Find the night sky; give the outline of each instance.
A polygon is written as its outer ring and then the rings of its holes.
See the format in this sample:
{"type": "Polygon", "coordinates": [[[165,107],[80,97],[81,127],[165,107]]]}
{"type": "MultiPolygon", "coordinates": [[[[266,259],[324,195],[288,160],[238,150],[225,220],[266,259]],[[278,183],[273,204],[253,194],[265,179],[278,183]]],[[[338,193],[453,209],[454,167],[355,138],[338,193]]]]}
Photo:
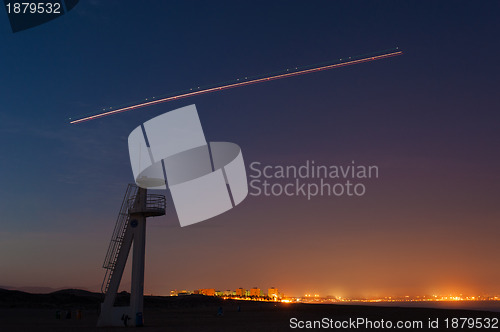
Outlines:
{"type": "Polygon", "coordinates": [[[444,294],[500,294],[500,204],[500,114],[500,64],[500,3],[496,1],[368,1],[355,3],[347,1],[88,1],[81,1],[72,11],[46,24],[17,33],[11,31],[6,14],[0,14],[0,168],[3,180],[0,189],[0,286],[36,286],[99,289],[105,271],[101,267],[127,184],[133,182],[126,139],[133,129],[156,115],[195,103],[208,141],[232,141],[241,147],[246,166],[255,161],[272,165],[302,165],[309,159],[323,165],[378,165],[380,178],[366,181],[366,194],[361,197],[248,197],[239,206],[217,217],[182,229],[172,208],[165,216],[148,220],[145,292],[166,296],[171,289],[276,287],[287,295],[316,294],[346,296],[444,294]],[[405,52],[402,56],[170,102],[70,126],[68,118],[175,91],[396,47],[405,52]]]}

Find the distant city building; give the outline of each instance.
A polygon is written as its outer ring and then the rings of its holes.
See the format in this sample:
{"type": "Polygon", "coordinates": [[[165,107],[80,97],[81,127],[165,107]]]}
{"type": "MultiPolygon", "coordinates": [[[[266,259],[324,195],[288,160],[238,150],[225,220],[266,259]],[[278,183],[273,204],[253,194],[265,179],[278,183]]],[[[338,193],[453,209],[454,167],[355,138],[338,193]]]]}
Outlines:
{"type": "Polygon", "coordinates": [[[226,291],[215,290],[214,288],[198,289],[192,291],[182,290],[170,290],[170,296],[180,296],[185,295],[198,294],[208,296],[233,297],[246,298],[251,297],[258,298],[262,298],[267,297],[271,300],[279,301],[283,299],[284,295],[279,293],[277,288],[275,287],[268,288],[267,293],[263,290],[257,287],[253,287],[248,290],[241,287],[235,290],[224,290],[226,291]]]}
{"type": "Polygon", "coordinates": [[[235,293],[235,295],[241,297],[245,297],[246,295],[246,290],[240,287],[240,288],[237,289],[235,293]]]}
{"type": "Polygon", "coordinates": [[[268,289],[268,297],[274,300],[276,300],[280,298],[280,296],[277,288],[273,287],[272,287],[268,289]]]}
{"type": "Polygon", "coordinates": [[[261,292],[260,288],[256,287],[253,287],[250,291],[250,296],[260,297],[261,296],[261,292]]]}
{"type": "Polygon", "coordinates": [[[192,292],[185,290],[171,290],[170,292],[170,296],[177,296],[188,295],[192,294],[192,292]]]}
{"type": "Polygon", "coordinates": [[[201,289],[199,290],[199,294],[205,295],[208,296],[215,296],[215,289],[211,288],[212,289],[201,289]]]}

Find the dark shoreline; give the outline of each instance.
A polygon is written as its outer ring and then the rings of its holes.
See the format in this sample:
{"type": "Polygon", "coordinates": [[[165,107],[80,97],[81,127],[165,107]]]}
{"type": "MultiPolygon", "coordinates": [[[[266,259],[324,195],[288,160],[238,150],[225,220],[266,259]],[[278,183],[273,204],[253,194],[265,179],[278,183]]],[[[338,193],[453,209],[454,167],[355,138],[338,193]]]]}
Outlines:
{"type": "MultiPolygon", "coordinates": [[[[313,304],[226,300],[220,298],[198,295],[176,297],[146,296],[144,314],[145,327],[140,331],[216,331],[281,331],[300,330],[290,328],[290,320],[294,318],[303,323],[323,320],[346,321],[360,318],[374,322],[385,321],[421,321],[424,328],[403,330],[430,331],[446,331],[443,320],[455,318],[481,318],[500,319],[500,312],[474,310],[381,306],[349,304],[313,304]],[[430,320],[441,322],[439,329],[426,328],[430,320]],[[217,316],[218,307],[223,307],[224,316],[217,316]]],[[[101,294],[77,290],[65,290],[47,294],[33,294],[16,291],[0,290],[0,331],[117,331],[117,328],[95,328],[99,305],[102,299],[101,294]],[[75,314],[78,309],[81,313],[81,319],[77,319],[75,314]],[[60,319],[55,316],[58,310],[62,314],[60,319]],[[71,318],[66,318],[67,312],[71,312],[71,318]]],[[[129,294],[121,293],[118,298],[118,303],[126,303],[129,294]]],[[[368,329],[356,328],[361,331],[386,329],[368,329]]],[[[479,329],[463,329],[470,331],[476,331],[479,329]]],[[[462,329],[448,329],[455,331],[462,329]]]]}

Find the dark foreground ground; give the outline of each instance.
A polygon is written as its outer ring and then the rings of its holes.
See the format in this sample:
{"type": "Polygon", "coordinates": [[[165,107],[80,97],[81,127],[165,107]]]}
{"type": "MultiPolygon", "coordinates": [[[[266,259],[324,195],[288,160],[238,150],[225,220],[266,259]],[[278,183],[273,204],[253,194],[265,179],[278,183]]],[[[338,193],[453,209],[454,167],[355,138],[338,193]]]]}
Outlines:
{"type": "MultiPolygon", "coordinates": [[[[145,301],[144,318],[145,326],[141,328],[127,328],[127,330],[154,331],[284,331],[300,330],[290,328],[290,321],[293,317],[307,325],[307,321],[323,320],[345,321],[363,319],[371,321],[374,327],[383,320],[393,322],[394,328],[380,328],[367,329],[362,323],[358,328],[339,329],[343,331],[392,331],[500,331],[500,322],[493,328],[486,329],[468,328],[468,324],[454,329],[445,329],[445,318],[451,323],[453,318],[469,318],[469,323],[473,323],[472,319],[481,318],[483,323],[487,317],[493,320],[500,318],[500,312],[432,309],[424,308],[404,308],[322,304],[290,304],[224,300],[216,298],[192,295],[181,297],[146,297],[145,301]],[[422,328],[395,328],[398,321],[422,322],[422,328]],[[438,320],[438,328],[428,328],[428,320],[434,321],[438,320]],[[217,316],[218,308],[223,307],[223,316],[217,316]]],[[[13,291],[0,290],[0,331],[102,331],[120,331],[124,328],[95,328],[99,303],[101,299],[99,294],[75,290],[62,291],[49,294],[31,294],[13,291]],[[81,311],[81,319],[76,318],[77,309],[81,311]],[[66,318],[68,312],[71,312],[71,318],[66,318]]],[[[121,295],[119,301],[123,303],[127,300],[127,295],[121,295]]]]}

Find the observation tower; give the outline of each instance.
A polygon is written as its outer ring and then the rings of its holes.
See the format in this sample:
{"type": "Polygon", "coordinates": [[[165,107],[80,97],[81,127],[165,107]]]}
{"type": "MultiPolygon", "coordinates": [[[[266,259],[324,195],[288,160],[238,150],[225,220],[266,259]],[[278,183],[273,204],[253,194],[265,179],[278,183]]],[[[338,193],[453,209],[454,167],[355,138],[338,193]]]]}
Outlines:
{"type": "Polygon", "coordinates": [[[105,295],[104,302],[102,303],[97,326],[143,326],[143,301],[144,277],[146,222],[147,218],[165,215],[166,200],[164,195],[154,194],[148,194],[146,188],[141,188],[134,184],[129,184],[126,191],[103,265],[106,271],[101,290],[105,295]],[[132,245],[133,245],[132,258],[132,274],[130,302],[128,306],[115,306],[115,301],[118,290],[132,245]]]}

